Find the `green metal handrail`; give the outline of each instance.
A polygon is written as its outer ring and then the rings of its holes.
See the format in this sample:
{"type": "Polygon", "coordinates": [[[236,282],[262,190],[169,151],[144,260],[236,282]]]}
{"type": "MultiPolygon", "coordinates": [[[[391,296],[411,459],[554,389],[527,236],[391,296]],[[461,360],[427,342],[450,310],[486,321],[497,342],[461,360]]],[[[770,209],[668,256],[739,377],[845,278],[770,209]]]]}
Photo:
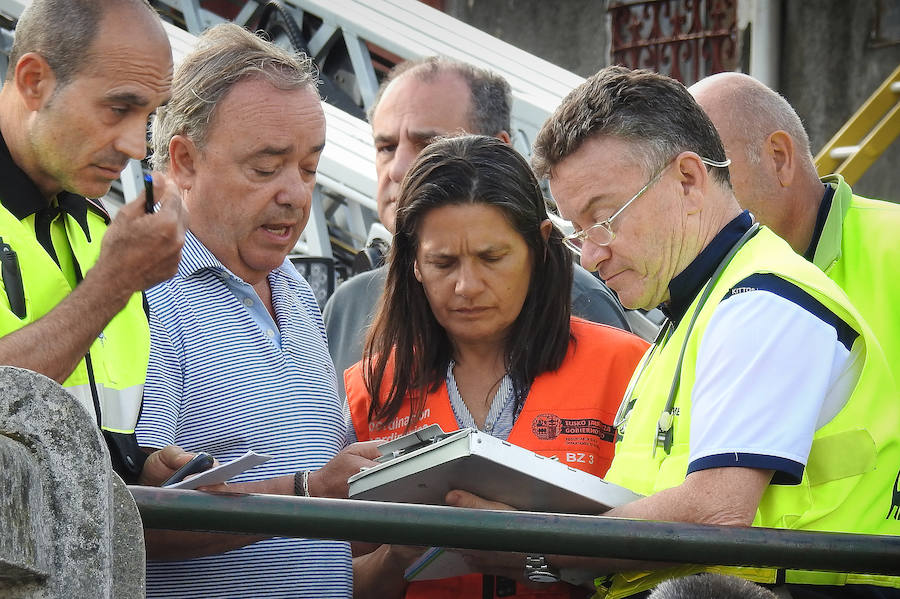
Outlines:
{"type": "Polygon", "coordinates": [[[527,512],[510,512],[379,502],[246,494],[220,494],[130,486],[146,528],[225,532],[461,548],[701,564],[759,566],[861,573],[900,575],[900,537],[671,523],[593,516],[527,512]]]}

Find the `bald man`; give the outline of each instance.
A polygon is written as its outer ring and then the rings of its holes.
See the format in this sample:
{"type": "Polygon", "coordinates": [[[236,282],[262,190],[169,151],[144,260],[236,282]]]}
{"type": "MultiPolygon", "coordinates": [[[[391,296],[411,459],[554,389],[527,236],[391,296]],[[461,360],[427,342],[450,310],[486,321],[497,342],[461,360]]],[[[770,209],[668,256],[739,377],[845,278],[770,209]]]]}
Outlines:
{"type": "Polygon", "coordinates": [[[809,138],[796,112],[782,96],[751,77],[738,73],[721,73],[706,78],[688,88],[717,128],[731,162],[729,169],[734,193],[740,204],[787,241],[795,251],[814,263],[842,288],[873,329],[896,375],[900,356],[900,311],[895,308],[900,295],[896,266],[900,261],[900,205],[856,196],[839,174],[818,178],[809,145],[809,138]]]}

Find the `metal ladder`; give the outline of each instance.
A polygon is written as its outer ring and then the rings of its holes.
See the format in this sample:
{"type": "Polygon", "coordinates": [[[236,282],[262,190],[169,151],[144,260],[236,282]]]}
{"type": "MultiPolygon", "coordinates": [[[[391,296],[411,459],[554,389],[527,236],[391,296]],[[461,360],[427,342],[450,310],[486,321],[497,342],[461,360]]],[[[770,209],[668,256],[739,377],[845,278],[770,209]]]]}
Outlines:
{"type": "MultiPolygon", "coordinates": [[[[306,44],[312,56],[321,66],[335,46],[344,45],[352,72],[346,73],[363,108],[371,107],[378,85],[370,48],[379,48],[400,60],[443,54],[499,73],[511,84],[513,100],[511,117],[514,146],[526,157],[530,155],[531,145],[540,127],[569,91],[585,79],[513,46],[415,0],[281,0],[286,10],[301,24],[308,15],[314,27],[306,44]]],[[[327,142],[321,157],[309,223],[295,249],[297,253],[340,261],[365,245],[371,226],[376,223],[374,151],[369,123],[323,101],[327,124],[327,142]]],[[[185,30],[166,22],[176,64],[192,48],[197,34],[226,19],[201,7],[199,0],[154,0],[155,5],[181,16],[185,30]]],[[[659,326],[658,317],[649,318],[637,310],[625,313],[634,331],[651,340],[659,326]]],[[[264,0],[246,0],[233,20],[243,26],[251,25],[264,0]]],[[[0,0],[0,12],[17,17],[31,0],[0,0]]],[[[560,229],[571,230],[569,222],[550,215],[560,229]]],[[[0,41],[0,51],[11,36],[6,31],[0,41]]],[[[131,177],[125,172],[122,187],[131,177]]]]}
{"type": "MultiPolygon", "coordinates": [[[[299,253],[328,258],[335,257],[331,232],[337,232],[345,253],[350,255],[365,242],[369,225],[376,220],[374,198],[376,186],[371,128],[366,122],[352,116],[331,105],[323,103],[327,124],[327,142],[321,158],[309,223],[295,250],[299,253]]],[[[131,160],[119,183],[115,182],[108,198],[107,206],[114,215],[122,201],[130,200],[138,190],[132,183],[135,178],[132,171],[141,167],[131,160]]],[[[196,39],[194,35],[169,23],[164,23],[176,64],[193,48],[196,39]]],[[[0,13],[15,20],[31,0],[0,0],[0,13]]],[[[0,27],[0,65],[4,73],[14,32],[0,27]]]]}
{"type": "Polygon", "coordinates": [[[820,151],[815,158],[816,169],[821,177],[830,174],[841,174],[851,187],[900,134],[900,67],[899,65],[848,121],[820,151]]]}

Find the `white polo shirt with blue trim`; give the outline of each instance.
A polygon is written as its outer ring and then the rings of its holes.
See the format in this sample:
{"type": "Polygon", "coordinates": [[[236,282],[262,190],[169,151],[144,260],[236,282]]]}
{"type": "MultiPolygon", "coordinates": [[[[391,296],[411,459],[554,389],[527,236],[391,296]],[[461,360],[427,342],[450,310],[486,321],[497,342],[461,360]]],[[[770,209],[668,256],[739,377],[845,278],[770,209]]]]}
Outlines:
{"type": "MultiPolygon", "coordinates": [[[[705,330],[697,356],[695,380],[691,395],[690,455],[687,472],[724,467],[743,467],[773,470],[772,484],[797,484],[802,478],[815,431],[833,418],[849,398],[859,372],[853,376],[850,349],[857,332],[802,289],[775,275],[758,273],[738,283],[725,298],[709,298],[719,302],[705,330]]],[[[746,210],[726,225],[691,263],[669,283],[670,300],[664,311],[676,322],[692,316],[686,312],[727,253],[752,224],[752,216],[746,210]]]]}

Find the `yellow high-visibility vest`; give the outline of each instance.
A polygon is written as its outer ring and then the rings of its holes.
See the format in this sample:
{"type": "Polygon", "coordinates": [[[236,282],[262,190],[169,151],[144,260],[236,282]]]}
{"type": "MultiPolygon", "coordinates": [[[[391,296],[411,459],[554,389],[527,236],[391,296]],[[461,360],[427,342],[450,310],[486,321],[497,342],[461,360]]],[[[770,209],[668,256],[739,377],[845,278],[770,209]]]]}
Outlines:
{"type": "MultiPolygon", "coordinates": [[[[125,308],[111,320],[91,346],[89,351],[62,385],[91,413],[96,415],[99,426],[108,433],[132,434],[138,418],[149,355],[149,330],[141,295],[137,292],[129,300],[125,308]]],[[[24,297],[24,314],[20,316],[11,309],[8,284],[0,283],[6,293],[0,293],[0,335],[6,335],[38,320],[50,311],[72,291],[69,281],[35,236],[35,231],[0,205],[0,237],[16,254],[24,297]]],[[[84,228],[71,215],[63,213],[66,234],[77,271],[81,275],[94,265],[99,255],[102,237],[108,225],[104,216],[88,208],[84,228]]],[[[47,338],[46,343],[51,344],[55,341],[47,338]]]]}
{"type": "MultiPolygon", "coordinates": [[[[794,485],[769,485],[761,499],[753,524],[762,527],[877,534],[900,534],[900,517],[891,517],[891,510],[899,501],[897,488],[900,464],[900,397],[883,352],[871,330],[841,290],[815,266],[794,253],[785,242],[764,227],[738,251],[722,271],[703,306],[696,297],[683,320],[655,351],[644,369],[636,374],[630,399],[635,399],[606,479],[646,496],[681,484],[686,476],[689,456],[691,393],[694,385],[696,360],[703,335],[718,302],[738,283],[754,273],[772,273],[800,287],[853,328],[858,334],[849,354],[859,378],[847,403],[832,420],[816,431],[801,483],[794,485]],[[657,443],[659,420],[666,405],[683,346],[685,350],[672,414],[671,445],[668,451],[657,443]],[[697,316],[692,329],[688,324],[696,310],[697,316]]],[[[598,597],[625,597],[651,588],[665,578],[707,570],[734,574],[760,582],[776,582],[776,570],[761,568],[708,568],[700,566],[685,566],[651,573],[621,573],[598,581],[598,597]]],[[[784,571],[783,581],[790,584],[867,584],[900,587],[899,577],[800,571],[784,571]]]]}

